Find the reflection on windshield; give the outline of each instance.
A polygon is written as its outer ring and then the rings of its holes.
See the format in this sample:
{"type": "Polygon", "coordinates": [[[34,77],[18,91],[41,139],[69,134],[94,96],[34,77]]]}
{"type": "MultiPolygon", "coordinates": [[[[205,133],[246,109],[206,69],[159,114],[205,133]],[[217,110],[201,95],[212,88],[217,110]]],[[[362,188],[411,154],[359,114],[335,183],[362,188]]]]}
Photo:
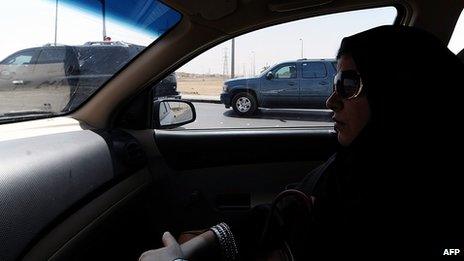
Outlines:
{"type": "MultiPolygon", "coordinates": [[[[159,1],[147,0],[119,1],[111,0],[59,0],[60,4],[94,15],[104,17],[109,20],[113,20],[130,28],[134,28],[141,31],[145,31],[149,34],[157,36],[162,35],[180,20],[180,14],[159,1]]],[[[56,0],[46,0],[54,5],[56,0]]]]}
{"type": "Polygon", "coordinates": [[[41,0],[23,0],[3,3],[0,12],[0,20],[4,26],[2,28],[2,39],[2,47],[0,51],[0,119],[35,115],[58,114],[74,110],[148,45],[175,25],[181,18],[180,14],[159,1],[147,0],[120,1],[102,0],[41,0]]]}

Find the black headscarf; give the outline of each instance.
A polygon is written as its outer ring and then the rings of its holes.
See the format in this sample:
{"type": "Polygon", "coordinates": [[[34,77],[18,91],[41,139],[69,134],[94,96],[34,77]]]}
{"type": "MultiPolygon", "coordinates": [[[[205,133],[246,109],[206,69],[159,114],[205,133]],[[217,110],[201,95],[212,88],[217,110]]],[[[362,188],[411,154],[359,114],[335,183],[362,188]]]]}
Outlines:
{"type": "MultiPolygon", "coordinates": [[[[381,251],[385,254],[406,253],[416,246],[415,252],[408,252],[412,255],[440,255],[445,248],[457,247],[464,242],[464,217],[461,209],[464,204],[464,188],[461,158],[462,138],[457,125],[461,118],[460,105],[462,99],[459,91],[464,85],[464,65],[438,38],[420,29],[402,26],[381,26],[343,39],[337,58],[345,54],[351,55],[360,74],[371,111],[371,117],[367,125],[353,142],[347,147],[340,146],[331,166],[327,170],[322,187],[325,199],[331,206],[321,208],[320,217],[330,220],[327,225],[343,230],[337,235],[354,251],[381,251]]],[[[320,186],[315,193],[322,193],[320,186]]]]}

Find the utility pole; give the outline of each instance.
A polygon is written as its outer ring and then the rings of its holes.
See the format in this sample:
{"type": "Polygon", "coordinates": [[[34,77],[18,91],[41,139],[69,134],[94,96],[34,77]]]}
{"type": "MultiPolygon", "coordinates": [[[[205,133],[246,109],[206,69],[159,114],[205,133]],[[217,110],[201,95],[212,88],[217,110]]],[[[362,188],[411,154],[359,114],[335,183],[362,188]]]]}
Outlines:
{"type": "Polygon", "coordinates": [[[107,36],[106,33],[106,0],[99,0],[99,1],[102,5],[102,11],[103,27],[103,41],[105,41],[107,36]]]}
{"type": "Polygon", "coordinates": [[[231,49],[231,78],[232,80],[235,76],[235,69],[234,71],[235,65],[235,38],[232,38],[231,49]]]}
{"type": "Polygon", "coordinates": [[[303,39],[302,38],[298,39],[301,41],[301,59],[305,58],[304,57],[303,52],[303,39]]]}
{"type": "Polygon", "coordinates": [[[58,12],[58,0],[56,0],[55,21],[55,33],[54,44],[56,47],[57,43],[57,28],[58,12]]]}
{"type": "Polygon", "coordinates": [[[226,46],[224,49],[223,71],[223,77],[227,77],[228,71],[228,50],[226,46]]]}
{"type": "Polygon", "coordinates": [[[256,52],[252,51],[252,76],[255,76],[255,70],[256,72],[255,67],[255,53],[256,52]]]}

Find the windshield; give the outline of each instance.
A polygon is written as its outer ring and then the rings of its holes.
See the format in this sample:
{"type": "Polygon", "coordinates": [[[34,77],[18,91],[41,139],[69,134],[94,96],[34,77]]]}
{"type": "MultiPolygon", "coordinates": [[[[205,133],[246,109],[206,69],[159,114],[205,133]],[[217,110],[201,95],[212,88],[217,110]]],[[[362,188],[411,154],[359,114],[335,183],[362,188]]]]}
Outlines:
{"type": "Polygon", "coordinates": [[[2,26],[2,42],[0,50],[0,121],[33,116],[39,117],[63,114],[75,109],[147,46],[177,24],[182,17],[179,13],[159,1],[145,0],[18,0],[1,2],[0,19],[2,26]]]}

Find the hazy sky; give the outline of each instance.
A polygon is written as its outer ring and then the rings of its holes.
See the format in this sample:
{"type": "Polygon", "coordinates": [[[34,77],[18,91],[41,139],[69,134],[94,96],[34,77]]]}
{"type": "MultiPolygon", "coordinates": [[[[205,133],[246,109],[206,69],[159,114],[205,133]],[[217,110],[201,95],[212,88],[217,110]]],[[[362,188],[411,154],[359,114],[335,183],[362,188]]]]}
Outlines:
{"type": "MultiPolygon", "coordinates": [[[[235,73],[249,75],[252,70],[253,58],[255,62],[256,73],[259,73],[264,66],[287,60],[297,59],[301,58],[301,46],[303,41],[303,57],[308,59],[327,58],[333,58],[343,37],[354,34],[379,25],[392,24],[396,15],[396,10],[391,7],[330,15],[300,20],[266,28],[243,35],[235,39],[236,52],[235,73]]],[[[228,52],[228,61],[230,62],[231,41],[228,41],[200,55],[178,70],[201,73],[215,72],[222,74],[226,47],[228,52]]]]}
{"type": "MultiPolygon", "coordinates": [[[[235,43],[236,47],[235,74],[251,74],[253,62],[257,74],[262,67],[285,60],[289,60],[301,58],[301,46],[303,42],[303,54],[305,58],[333,58],[343,37],[380,25],[392,23],[396,15],[396,10],[390,7],[330,15],[302,20],[275,26],[253,32],[236,38],[235,43]]],[[[16,0],[2,2],[0,13],[2,40],[0,44],[0,60],[16,51],[30,47],[41,46],[47,43],[53,43],[54,39],[55,5],[53,0],[16,0]]],[[[102,37],[102,20],[99,14],[89,14],[60,4],[58,11],[58,43],[76,45],[89,41],[99,41],[102,37]]],[[[229,40],[201,55],[179,69],[178,71],[198,73],[223,73],[224,59],[226,51],[229,64],[231,60],[230,53],[231,45],[229,40]]],[[[143,45],[149,45],[157,36],[120,23],[107,18],[107,35],[113,39],[143,45]]],[[[464,23],[462,17],[457,27],[459,37],[453,37],[450,43],[450,49],[456,52],[464,47],[464,23]]],[[[227,69],[230,74],[230,65],[227,69]]]]}

